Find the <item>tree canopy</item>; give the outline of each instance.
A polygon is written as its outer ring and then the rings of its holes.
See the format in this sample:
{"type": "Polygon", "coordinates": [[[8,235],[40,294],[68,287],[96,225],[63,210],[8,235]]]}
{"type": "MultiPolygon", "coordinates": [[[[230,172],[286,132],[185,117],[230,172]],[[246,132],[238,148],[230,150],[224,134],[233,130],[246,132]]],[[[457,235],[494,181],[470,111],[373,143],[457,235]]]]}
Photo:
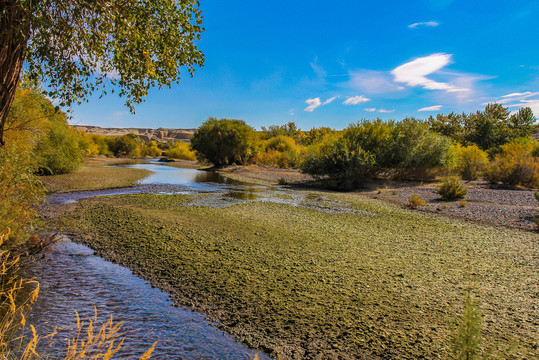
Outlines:
{"type": "Polygon", "coordinates": [[[197,130],[194,134],[191,140],[192,149],[198,152],[203,158],[217,166],[233,164],[236,163],[241,164],[246,162],[255,152],[254,148],[256,135],[255,130],[249,126],[242,120],[208,118],[197,130]]]}
{"type": "Polygon", "coordinates": [[[523,107],[516,112],[511,114],[508,108],[498,103],[487,104],[484,110],[469,114],[459,114],[451,113],[447,115],[438,114],[435,118],[431,116],[428,120],[432,130],[443,135],[449,136],[454,140],[466,145],[477,144],[481,149],[486,150],[496,149],[503,145],[521,137],[529,137],[537,130],[536,119],[530,107],[523,107]]]}
{"type": "Polygon", "coordinates": [[[202,66],[204,62],[203,54],[195,45],[202,31],[202,17],[197,0],[49,0],[42,1],[21,0],[5,0],[0,3],[0,76],[0,144],[3,143],[3,131],[6,117],[13,100],[23,64],[30,78],[45,81],[49,86],[48,95],[60,101],[61,105],[69,105],[74,102],[81,102],[92,92],[99,91],[103,94],[118,88],[120,96],[126,96],[126,105],[133,111],[134,104],[141,102],[151,86],[169,86],[180,79],[180,69],[184,66],[192,77],[196,66],[202,66]]]}

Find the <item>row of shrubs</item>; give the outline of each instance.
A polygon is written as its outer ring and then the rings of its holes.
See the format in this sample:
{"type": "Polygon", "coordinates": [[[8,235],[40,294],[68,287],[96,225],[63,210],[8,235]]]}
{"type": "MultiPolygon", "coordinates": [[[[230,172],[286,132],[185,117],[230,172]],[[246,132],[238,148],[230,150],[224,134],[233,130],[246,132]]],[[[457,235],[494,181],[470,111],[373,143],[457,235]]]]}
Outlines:
{"type": "Polygon", "coordinates": [[[100,155],[136,158],[161,156],[164,151],[170,158],[205,161],[217,165],[250,163],[281,168],[298,168],[307,173],[324,180],[331,187],[346,189],[357,187],[367,178],[394,175],[421,177],[433,170],[443,169],[447,173],[460,175],[463,179],[470,180],[481,178],[510,185],[539,187],[539,143],[529,137],[535,129],[535,118],[529,109],[523,109],[512,115],[499,104],[488,105],[482,113],[440,116],[422,122],[413,118],[400,121],[363,121],[339,131],[326,127],[314,128],[307,132],[302,131],[292,122],[279,126],[274,125],[257,132],[243,121],[210,118],[198,128],[190,144],[181,141],[174,143],[146,142],[135,134],[113,137],[79,132],[68,126],[67,115],[55,108],[36,86],[24,83],[17,92],[7,123],[7,134],[32,150],[36,168],[43,174],[59,174],[73,171],[81,166],[84,156],[100,155]],[[491,137],[497,141],[482,141],[480,145],[469,141],[477,137],[478,131],[483,131],[483,137],[491,137]],[[490,122],[492,131],[484,131],[484,122],[490,122]],[[491,148],[485,148],[486,144],[493,144],[491,148]]]}
{"type": "Polygon", "coordinates": [[[414,119],[405,119],[401,122],[376,120],[358,122],[341,131],[324,128],[315,128],[306,133],[298,130],[293,123],[277,126],[257,132],[240,120],[217,119],[211,118],[199,127],[192,140],[192,148],[198,153],[198,158],[218,166],[235,163],[240,164],[248,163],[285,168],[297,168],[324,181],[327,186],[340,189],[350,189],[360,186],[366,178],[396,176],[408,178],[419,178],[436,175],[457,175],[467,180],[483,178],[492,182],[515,186],[539,187],[539,142],[529,136],[517,138],[507,138],[507,142],[487,150],[481,149],[477,144],[471,143],[464,145],[434,130],[431,123],[414,119]]]}

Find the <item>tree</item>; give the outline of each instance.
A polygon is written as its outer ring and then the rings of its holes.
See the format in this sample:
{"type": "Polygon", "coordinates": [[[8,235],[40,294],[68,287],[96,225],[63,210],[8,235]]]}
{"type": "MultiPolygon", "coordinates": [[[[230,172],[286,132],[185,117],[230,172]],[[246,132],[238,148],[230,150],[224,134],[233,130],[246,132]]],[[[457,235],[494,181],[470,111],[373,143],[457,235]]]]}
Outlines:
{"type": "Polygon", "coordinates": [[[530,107],[523,107],[509,117],[508,122],[508,133],[510,140],[512,140],[523,137],[527,137],[532,136],[538,127],[535,123],[536,123],[536,119],[530,107]]]}
{"type": "Polygon", "coordinates": [[[197,49],[195,42],[200,39],[202,17],[196,0],[49,0],[43,1],[21,0],[1,0],[0,8],[0,145],[4,145],[4,130],[6,118],[14,97],[23,65],[30,78],[44,81],[49,84],[48,95],[60,101],[60,105],[69,105],[74,102],[79,103],[94,91],[101,91],[102,95],[117,88],[121,96],[126,96],[126,104],[132,112],[134,104],[141,102],[151,86],[169,86],[180,79],[180,67],[186,67],[189,74],[193,75],[195,66],[203,66],[203,53],[197,49]]]}
{"type": "Polygon", "coordinates": [[[192,149],[196,151],[205,159],[217,166],[227,165],[236,163],[241,164],[245,163],[255,152],[254,148],[256,139],[256,134],[254,129],[249,126],[242,120],[237,120],[208,118],[197,130],[194,134],[191,140],[192,149]]]}
{"type": "Polygon", "coordinates": [[[452,112],[449,115],[437,114],[435,118],[431,116],[427,119],[432,131],[449,137],[456,141],[463,142],[464,130],[465,132],[464,126],[467,115],[463,114],[459,114],[452,112]]]}

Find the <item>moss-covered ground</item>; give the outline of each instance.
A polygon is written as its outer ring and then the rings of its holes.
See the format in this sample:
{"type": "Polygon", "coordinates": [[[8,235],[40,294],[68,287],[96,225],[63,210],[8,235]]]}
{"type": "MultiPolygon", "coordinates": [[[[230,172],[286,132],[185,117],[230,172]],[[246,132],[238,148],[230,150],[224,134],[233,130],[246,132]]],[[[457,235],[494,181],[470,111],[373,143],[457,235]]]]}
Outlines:
{"type": "Polygon", "coordinates": [[[136,185],[138,181],[149,175],[151,171],[142,169],[110,167],[91,165],[87,165],[82,167],[74,173],[70,173],[58,175],[39,177],[44,185],[48,193],[55,193],[105,189],[132,186],[136,185]]]}
{"type": "Polygon", "coordinates": [[[323,194],[334,200],[347,201],[355,208],[365,212],[333,214],[309,208],[266,202],[251,202],[220,208],[201,206],[186,206],[192,199],[187,195],[159,195],[138,194],[94,198],[80,201],[77,210],[70,215],[73,229],[102,256],[127,266],[171,293],[179,304],[203,312],[238,339],[253,347],[284,358],[327,359],[447,359],[451,351],[450,339],[454,323],[464,304],[463,289],[471,284],[481,303],[484,332],[483,348],[503,349],[513,343],[518,344],[512,358],[538,358],[539,306],[539,237],[538,233],[468,223],[418,212],[350,194],[323,194]]]}

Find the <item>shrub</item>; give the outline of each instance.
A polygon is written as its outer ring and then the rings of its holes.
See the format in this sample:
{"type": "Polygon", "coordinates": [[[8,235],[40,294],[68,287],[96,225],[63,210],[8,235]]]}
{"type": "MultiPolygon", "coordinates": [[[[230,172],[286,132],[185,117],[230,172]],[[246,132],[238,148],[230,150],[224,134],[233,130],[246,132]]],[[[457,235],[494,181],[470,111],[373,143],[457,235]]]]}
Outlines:
{"type": "Polygon", "coordinates": [[[11,229],[9,236],[10,241],[19,242],[24,238],[36,223],[36,212],[34,206],[38,204],[44,197],[44,190],[41,183],[34,174],[35,170],[35,165],[33,157],[31,153],[26,147],[15,142],[10,142],[0,148],[0,231],[4,231],[9,228],[11,229]]]}
{"type": "Polygon", "coordinates": [[[201,157],[217,166],[232,164],[245,164],[251,157],[255,155],[255,149],[256,135],[255,131],[242,120],[236,120],[209,118],[196,131],[191,140],[192,149],[198,152],[201,157]]]}
{"type": "Polygon", "coordinates": [[[296,145],[295,140],[287,136],[280,135],[269,139],[263,143],[265,150],[265,152],[257,157],[257,163],[264,165],[285,168],[297,168],[299,165],[301,156],[301,150],[300,146],[296,145]]]}
{"type": "Polygon", "coordinates": [[[409,201],[408,205],[412,208],[415,208],[419,206],[423,206],[427,203],[419,196],[420,195],[414,194],[409,197],[409,201]]]}
{"type": "Polygon", "coordinates": [[[445,200],[452,200],[461,199],[466,196],[468,191],[466,187],[458,178],[454,177],[450,177],[443,180],[443,182],[437,192],[445,200]]]}
{"type": "Polygon", "coordinates": [[[474,180],[481,176],[484,170],[488,166],[489,162],[487,153],[474,144],[469,146],[462,146],[459,144],[455,144],[451,146],[449,153],[448,167],[457,172],[463,179],[470,180],[474,180]]]}
{"type": "Polygon", "coordinates": [[[111,152],[117,157],[124,157],[135,158],[141,156],[139,146],[143,140],[139,138],[136,134],[130,134],[132,133],[117,137],[108,137],[108,146],[111,152]]]}
{"type": "Polygon", "coordinates": [[[528,187],[539,187],[539,158],[533,155],[534,147],[530,144],[524,145],[516,141],[514,141],[501,147],[501,153],[496,156],[487,170],[487,179],[493,183],[501,182],[506,185],[513,186],[520,185],[528,187]]]}
{"type": "Polygon", "coordinates": [[[139,145],[140,149],[140,152],[143,157],[147,156],[154,157],[158,157],[162,155],[163,151],[160,149],[155,141],[150,141],[144,145],[139,145]]]}
{"type": "Polygon", "coordinates": [[[428,124],[414,119],[406,119],[400,122],[389,121],[385,122],[379,119],[375,121],[365,121],[351,126],[344,131],[343,136],[348,138],[353,144],[374,155],[377,168],[426,168],[444,165],[445,159],[450,146],[450,139],[431,131],[428,124]]]}
{"type": "Polygon", "coordinates": [[[345,137],[341,136],[327,141],[319,147],[311,148],[309,153],[306,156],[301,166],[301,170],[306,173],[318,178],[325,178],[327,186],[342,190],[348,190],[358,187],[369,174],[372,169],[375,162],[372,154],[363,150],[363,149],[345,137]]]}
{"type": "Polygon", "coordinates": [[[79,134],[68,126],[65,116],[60,114],[50,121],[47,133],[40,139],[35,150],[38,161],[39,172],[47,175],[52,174],[61,174],[76,171],[82,164],[85,150],[82,144],[83,140],[79,134]]]}
{"type": "Polygon", "coordinates": [[[196,160],[196,153],[192,150],[190,145],[182,141],[178,141],[167,150],[167,157],[172,158],[185,160],[189,160],[193,161],[196,160]]]}

